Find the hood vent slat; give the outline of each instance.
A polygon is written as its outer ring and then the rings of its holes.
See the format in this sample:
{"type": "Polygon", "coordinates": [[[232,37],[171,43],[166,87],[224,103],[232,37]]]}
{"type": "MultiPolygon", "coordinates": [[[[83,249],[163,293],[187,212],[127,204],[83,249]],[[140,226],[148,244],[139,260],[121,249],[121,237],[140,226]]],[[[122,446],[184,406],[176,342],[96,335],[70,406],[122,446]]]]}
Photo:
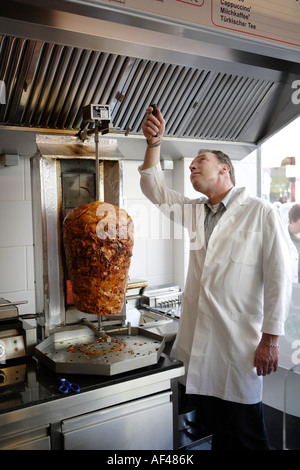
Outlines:
{"type": "Polygon", "coordinates": [[[259,109],[270,97],[274,90],[274,82],[215,71],[153,61],[37,41],[5,36],[0,36],[0,79],[6,83],[7,93],[7,104],[0,107],[0,125],[45,129],[73,131],[79,130],[82,124],[81,108],[91,103],[101,103],[110,104],[113,126],[124,130],[131,126],[133,134],[140,134],[146,107],[153,101],[157,102],[166,119],[166,135],[170,137],[233,141],[241,140],[244,132],[255,118],[259,109]]]}

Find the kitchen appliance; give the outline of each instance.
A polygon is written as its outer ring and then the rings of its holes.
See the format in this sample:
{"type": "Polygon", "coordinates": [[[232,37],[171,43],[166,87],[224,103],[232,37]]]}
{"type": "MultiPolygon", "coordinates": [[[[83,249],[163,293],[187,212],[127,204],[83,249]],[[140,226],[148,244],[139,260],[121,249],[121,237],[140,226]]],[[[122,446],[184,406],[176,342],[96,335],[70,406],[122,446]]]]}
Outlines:
{"type": "MultiPolygon", "coordinates": [[[[128,321],[125,300],[123,308],[119,315],[91,315],[98,318],[96,322],[89,321],[85,318],[81,318],[81,324],[71,325],[57,329],[35,348],[35,356],[43,363],[58,373],[66,373],[102,375],[109,376],[156,364],[165,346],[165,337],[153,331],[134,326],[128,321]]],[[[136,280],[132,285],[136,285],[136,280]]]]}
{"type": "Polygon", "coordinates": [[[32,323],[31,323],[25,319],[31,316],[25,314],[23,318],[19,317],[17,305],[27,303],[26,301],[11,302],[3,298],[0,298],[0,363],[2,364],[12,359],[21,358],[25,357],[33,353],[34,347],[36,343],[36,326],[34,318],[32,323]]]}
{"type": "Polygon", "coordinates": [[[25,315],[19,316],[17,305],[27,303],[27,301],[22,301],[12,302],[0,297],[0,388],[12,386],[15,386],[24,382],[26,375],[26,361],[27,357],[33,354],[36,343],[36,321],[33,315],[25,315]]]}
{"type": "Polygon", "coordinates": [[[33,204],[36,294],[36,307],[38,314],[38,332],[39,340],[49,336],[51,332],[62,326],[79,323],[84,316],[91,321],[95,320],[94,315],[88,315],[78,311],[73,304],[72,291],[66,267],[62,239],[62,223],[68,211],[74,208],[97,200],[118,206],[122,206],[122,155],[118,148],[115,139],[105,138],[100,137],[98,146],[101,157],[96,170],[96,157],[95,144],[91,136],[84,141],[77,137],[54,135],[44,135],[36,137],[37,151],[31,160],[33,204]]]}
{"type": "Polygon", "coordinates": [[[114,139],[107,139],[99,136],[100,126],[95,125],[95,143],[87,134],[83,142],[79,137],[61,136],[38,136],[37,141],[38,150],[32,160],[34,219],[36,285],[39,334],[41,342],[35,349],[35,354],[38,359],[57,372],[64,373],[68,372],[86,374],[112,375],[152,364],[156,364],[164,347],[165,340],[163,336],[132,326],[126,319],[126,308],[125,304],[119,315],[94,315],[78,311],[73,303],[72,288],[68,275],[62,241],[62,223],[68,211],[81,205],[98,200],[122,207],[122,156],[114,139]]]}
{"type": "Polygon", "coordinates": [[[166,344],[164,350],[165,354],[170,354],[172,347],[178,331],[180,315],[181,315],[181,305],[183,293],[178,285],[172,283],[162,285],[147,287],[142,290],[136,301],[137,308],[134,310],[140,312],[137,317],[133,314],[133,310],[130,308],[132,300],[127,297],[127,316],[130,320],[138,318],[138,323],[140,327],[150,332],[163,336],[166,344]]]}
{"type": "Polygon", "coordinates": [[[149,312],[152,312],[158,315],[162,318],[169,318],[179,320],[181,312],[181,307],[183,292],[178,285],[174,284],[164,284],[166,285],[148,287],[144,290],[140,300],[140,306],[145,309],[149,312]]]}

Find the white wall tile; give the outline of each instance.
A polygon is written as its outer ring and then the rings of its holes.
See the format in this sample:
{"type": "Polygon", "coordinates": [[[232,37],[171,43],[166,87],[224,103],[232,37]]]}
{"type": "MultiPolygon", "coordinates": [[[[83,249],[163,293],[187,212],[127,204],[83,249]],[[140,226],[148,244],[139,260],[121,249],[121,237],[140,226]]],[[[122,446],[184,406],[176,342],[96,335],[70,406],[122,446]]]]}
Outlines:
{"type": "Polygon", "coordinates": [[[150,274],[147,279],[148,285],[149,286],[161,286],[161,285],[174,283],[176,281],[174,281],[172,273],[168,274],[163,274],[154,276],[150,276],[150,274]]]}
{"type": "Polygon", "coordinates": [[[10,202],[0,202],[0,219],[1,223],[0,234],[0,247],[18,246],[25,245],[33,245],[32,220],[32,209],[30,201],[26,201],[16,202],[12,201],[10,202]]]}
{"type": "Polygon", "coordinates": [[[133,161],[123,160],[123,167],[124,170],[123,175],[123,193],[125,199],[143,199],[144,196],[140,188],[140,176],[138,168],[142,163],[141,161],[133,161]]]}
{"type": "Polygon", "coordinates": [[[136,278],[143,279],[147,280],[147,240],[140,240],[135,238],[134,243],[133,251],[133,255],[131,259],[131,262],[129,274],[130,279],[136,278]]]}
{"type": "Polygon", "coordinates": [[[30,290],[34,290],[35,288],[35,279],[34,274],[35,276],[34,269],[34,253],[33,246],[27,246],[26,249],[26,267],[27,285],[27,289],[30,290]]]}
{"type": "Polygon", "coordinates": [[[30,158],[24,158],[24,178],[25,184],[24,182],[25,194],[25,200],[30,201],[32,200],[31,183],[31,173],[30,162],[30,158]]]}
{"type": "Polygon", "coordinates": [[[12,247],[10,248],[0,248],[0,292],[10,292],[23,291],[27,290],[26,261],[26,247],[12,247]]]}
{"type": "Polygon", "coordinates": [[[160,234],[162,231],[163,219],[165,218],[158,209],[158,208],[149,201],[145,199],[127,200],[125,208],[132,219],[134,224],[135,235],[135,239],[146,239],[153,238],[155,239],[160,238],[160,234]]]}
{"type": "Polygon", "coordinates": [[[153,276],[172,273],[173,269],[173,261],[172,240],[152,240],[147,241],[147,269],[148,275],[153,276]]]}
{"type": "Polygon", "coordinates": [[[9,166],[5,167],[0,165],[0,201],[20,201],[24,200],[24,159],[20,157],[18,166],[9,166]]]}

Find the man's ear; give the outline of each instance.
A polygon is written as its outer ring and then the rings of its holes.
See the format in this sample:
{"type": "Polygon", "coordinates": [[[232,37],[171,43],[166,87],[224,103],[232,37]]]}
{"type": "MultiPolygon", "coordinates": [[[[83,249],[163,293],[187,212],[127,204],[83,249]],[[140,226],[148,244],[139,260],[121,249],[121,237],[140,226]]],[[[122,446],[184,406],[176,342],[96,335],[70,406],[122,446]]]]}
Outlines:
{"type": "Polygon", "coordinates": [[[228,165],[224,164],[223,164],[221,168],[221,174],[229,173],[229,169],[230,170],[228,165]]]}

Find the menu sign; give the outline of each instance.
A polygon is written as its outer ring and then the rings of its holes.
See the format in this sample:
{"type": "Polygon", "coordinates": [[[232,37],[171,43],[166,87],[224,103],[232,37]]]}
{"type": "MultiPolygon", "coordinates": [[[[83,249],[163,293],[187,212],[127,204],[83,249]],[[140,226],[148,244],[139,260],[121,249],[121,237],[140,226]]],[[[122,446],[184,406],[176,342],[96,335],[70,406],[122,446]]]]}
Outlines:
{"type": "Polygon", "coordinates": [[[216,1],[211,1],[211,19],[214,26],[237,32],[246,33],[261,39],[279,42],[289,45],[300,46],[300,1],[296,0],[239,0],[237,1],[220,0],[216,1]]]}
{"type": "Polygon", "coordinates": [[[250,36],[260,40],[296,47],[300,47],[300,0],[103,0],[98,3],[104,3],[155,14],[165,17],[216,29],[250,36]]]}

